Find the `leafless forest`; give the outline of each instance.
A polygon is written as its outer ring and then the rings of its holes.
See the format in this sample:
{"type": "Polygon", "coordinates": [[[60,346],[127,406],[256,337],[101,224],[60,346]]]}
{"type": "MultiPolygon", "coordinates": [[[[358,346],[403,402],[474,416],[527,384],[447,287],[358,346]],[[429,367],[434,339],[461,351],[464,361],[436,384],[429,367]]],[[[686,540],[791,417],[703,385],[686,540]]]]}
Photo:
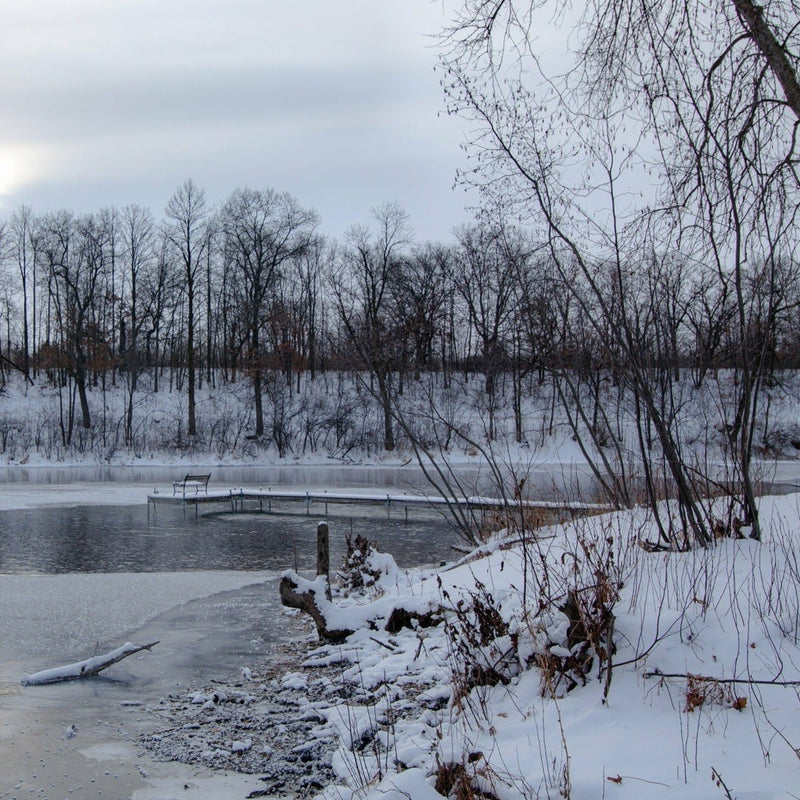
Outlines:
{"type": "Polygon", "coordinates": [[[211,427],[238,425],[235,441],[285,454],[314,451],[322,440],[331,452],[407,448],[430,460],[457,442],[480,453],[499,439],[531,446],[531,401],[550,407],[535,417],[538,431],[566,424],[611,501],[623,505],[675,496],[682,511],[681,529],[707,544],[714,525],[700,503],[712,493],[732,496],[731,516],[759,536],[753,458],[794,448],[792,428],[771,426],[772,403],[790,394],[788,376],[798,365],[797,173],[795,148],[800,96],[793,46],[797,11],[792,2],[770,3],[768,11],[742,0],[713,9],[702,3],[608,4],[562,22],[577,34],[568,66],[535,53],[532,31],[550,3],[470,2],[441,39],[440,75],[449,111],[474,122],[469,165],[460,178],[482,190],[483,208],[444,242],[417,242],[402,207],[382,205],[336,242],[319,235],[317,215],[286,192],[239,189],[215,207],[192,179],[179,186],[158,217],[144,207],[108,208],[86,215],[19,208],[2,225],[2,376],[50,387],[57,399],[58,448],[74,452],[109,450],[141,450],[150,419],[139,412],[153,396],[177,393],[186,401],[168,439],[212,453],[211,427]],[[202,387],[216,398],[238,396],[244,412],[212,422],[197,405],[202,387]],[[108,415],[107,392],[124,396],[124,410],[108,415]],[[299,407],[305,408],[302,426],[282,424],[299,407]]]}

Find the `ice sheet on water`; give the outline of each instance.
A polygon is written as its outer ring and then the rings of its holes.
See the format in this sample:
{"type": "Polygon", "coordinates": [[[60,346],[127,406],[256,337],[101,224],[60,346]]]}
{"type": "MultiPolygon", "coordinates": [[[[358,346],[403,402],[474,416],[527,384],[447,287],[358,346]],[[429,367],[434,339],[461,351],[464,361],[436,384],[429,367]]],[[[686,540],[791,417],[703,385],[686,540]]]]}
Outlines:
{"type": "Polygon", "coordinates": [[[0,663],[37,659],[47,655],[73,655],[94,645],[119,639],[168,609],[185,604],[194,599],[236,589],[266,580],[268,573],[210,571],[206,572],[36,575],[0,575],[0,663]]]}

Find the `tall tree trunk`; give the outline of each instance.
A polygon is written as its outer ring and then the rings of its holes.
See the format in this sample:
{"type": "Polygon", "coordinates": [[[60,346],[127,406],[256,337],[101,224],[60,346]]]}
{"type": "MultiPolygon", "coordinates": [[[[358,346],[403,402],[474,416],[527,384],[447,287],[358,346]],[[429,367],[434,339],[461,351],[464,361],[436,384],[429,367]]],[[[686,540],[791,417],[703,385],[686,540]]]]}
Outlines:
{"type": "Polygon", "coordinates": [[[392,405],[391,388],[391,375],[381,370],[377,376],[378,386],[383,414],[384,432],[384,448],[387,452],[394,451],[396,446],[391,405],[392,405]]]}
{"type": "Polygon", "coordinates": [[[260,438],[264,432],[263,400],[262,398],[262,378],[260,369],[256,368],[253,371],[254,411],[255,409],[255,435],[260,438]]]}
{"type": "Polygon", "coordinates": [[[190,279],[187,286],[188,308],[187,333],[187,345],[188,401],[188,417],[187,436],[196,436],[195,362],[194,337],[194,290],[193,283],[190,279]]]}

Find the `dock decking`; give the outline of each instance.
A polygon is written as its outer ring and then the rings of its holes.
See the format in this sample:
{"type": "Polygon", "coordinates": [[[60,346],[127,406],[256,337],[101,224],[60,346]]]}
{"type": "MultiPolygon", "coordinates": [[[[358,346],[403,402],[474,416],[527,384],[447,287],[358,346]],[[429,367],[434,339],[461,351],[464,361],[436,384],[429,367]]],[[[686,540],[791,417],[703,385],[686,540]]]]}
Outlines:
{"type": "Polygon", "coordinates": [[[172,495],[155,492],[148,495],[148,516],[152,504],[154,513],[158,504],[183,507],[194,506],[196,516],[201,505],[215,504],[228,506],[232,513],[254,512],[273,513],[273,504],[304,504],[306,513],[310,515],[313,507],[327,514],[329,505],[365,505],[385,508],[388,517],[393,509],[402,509],[407,519],[409,507],[437,508],[455,506],[486,512],[511,509],[543,512],[579,514],[601,513],[612,509],[603,505],[587,503],[571,503],[555,501],[521,500],[510,501],[500,498],[481,496],[447,497],[436,495],[417,495],[405,493],[381,493],[330,491],[319,492],[273,489],[235,488],[213,491],[203,494],[172,495]]]}

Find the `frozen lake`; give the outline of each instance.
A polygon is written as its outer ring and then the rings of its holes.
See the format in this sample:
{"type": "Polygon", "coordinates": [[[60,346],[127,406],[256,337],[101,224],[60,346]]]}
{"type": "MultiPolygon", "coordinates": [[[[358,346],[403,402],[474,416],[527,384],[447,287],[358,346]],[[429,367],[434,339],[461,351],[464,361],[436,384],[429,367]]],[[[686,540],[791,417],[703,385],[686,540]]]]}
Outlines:
{"type": "MultiPolygon", "coordinates": [[[[188,775],[174,765],[159,765],[133,747],[137,733],[152,729],[155,720],[138,705],[218,679],[240,675],[240,669],[266,662],[277,643],[298,635],[298,622],[279,606],[278,573],[296,562],[301,571],[313,569],[316,517],[216,514],[184,517],[180,509],[164,508],[148,523],[145,497],[156,486],[166,486],[189,469],[175,466],[154,468],[0,468],[0,764],[0,797],[52,790],[54,796],[84,796],[88,784],[105,796],[132,797],[128,788],[145,784],[144,774],[188,775]],[[98,679],[38,687],[20,687],[21,674],[67,663],[131,640],[142,642],[161,640],[152,652],[121,662],[98,679]],[[72,741],[63,737],[66,726],[75,724],[80,734],[72,741]]],[[[378,487],[402,491],[424,487],[417,470],[392,467],[347,467],[338,477],[327,466],[279,468],[210,468],[216,485],[378,487]]],[[[362,532],[406,566],[449,559],[456,535],[437,514],[413,512],[411,521],[386,520],[383,511],[360,508],[352,516],[353,533],[362,532]]],[[[333,564],[339,561],[352,519],[339,508],[330,517],[333,564]]],[[[197,787],[200,780],[194,772],[189,780],[172,781],[190,798],[220,795],[197,787]]],[[[544,497],[558,471],[539,484],[544,497]]],[[[797,476],[797,463],[780,476],[785,480],[797,476]]],[[[172,796],[163,792],[141,797],[172,796]]]]}
{"type": "MultiPolygon", "coordinates": [[[[431,486],[422,469],[414,464],[397,465],[385,464],[370,465],[352,464],[299,464],[258,466],[156,465],[141,464],[125,466],[0,466],[0,485],[67,485],[76,483],[99,484],[134,484],[152,488],[159,485],[169,486],[173,480],[191,472],[212,473],[211,487],[220,486],[275,487],[305,489],[322,487],[380,489],[394,492],[407,491],[431,492],[431,486]]],[[[592,500],[594,480],[587,466],[556,463],[539,463],[528,465],[515,465],[516,476],[525,478],[525,496],[531,499],[553,499],[562,497],[592,500]]],[[[453,466],[463,487],[470,494],[497,495],[496,480],[487,468],[467,463],[453,466]]]]}
{"type": "MultiPolygon", "coordinates": [[[[288,566],[311,572],[315,566],[317,516],[219,513],[184,514],[180,508],[162,507],[149,519],[146,492],[175,478],[175,467],[148,474],[149,484],[134,482],[127,467],[108,474],[105,483],[86,482],[98,472],[93,468],[37,468],[25,471],[26,481],[10,480],[0,490],[4,507],[0,512],[0,678],[11,679],[23,669],[38,668],[48,656],[60,661],[84,656],[96,643],[112,645],[125,638],[138,638],[145,623],[157,625],[167,611],[202,629],[204,641],[213,642],[214,662],[224,673],[227,659],[220,656],[220,643],[245,615],[246,643],[255,630],[262,645],[281,633],[281,611],[276,590],[277,575],[288,566]],[[207,617],[187,610],[193,603],[215,612],[207,617]],[[82,504],[108,497],[115,505],[82,504]],[[121,485],[116,479],[124,476],[129,482],[121,485]],[[242,591],[251,601],[242,604],[242,591]]],[[[362,534],[393,555],[402,567],[452,560],[457,535],[437,511],[416,509],[405,519],[388,519],[382,509],[338,507],[329,517],[332,565],[337,565],[346,551],[345,536],[362,534]]],[[[191,663],[197,668],[204,659],[196,649],[191,663]]],[[[351,476],[347,486],[364,484],[351,476]]],[[[241,471],[232,477],[253,477],[241,471]]],[[[234,648],[240,655],[249,648],[234,648]]],[[[0,470],[8,478],[12,470],[0,470]]]]}

